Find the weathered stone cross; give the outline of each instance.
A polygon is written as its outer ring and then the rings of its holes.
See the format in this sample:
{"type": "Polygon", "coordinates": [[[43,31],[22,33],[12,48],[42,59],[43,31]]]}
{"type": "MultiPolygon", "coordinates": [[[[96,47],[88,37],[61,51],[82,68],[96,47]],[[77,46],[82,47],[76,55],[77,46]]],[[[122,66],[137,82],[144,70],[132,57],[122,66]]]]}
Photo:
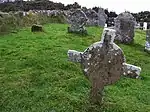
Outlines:
{"type": "Polygon", "coordinates": [[[68,52],[68,56],[70,61],[77,62],[81,63],[81,66],[86,77],[88,78],[92,85],[92,88],[90,93],[92,102],[95,103],[101,103],[102,99],[102,92],[105,86],[112,84],[113,84],[120,79],[121,75],[127,75],[129,74],[128,72],[129,70],[131,75],[132,72],[136,73],[136,77],[139,76],[141,69],[135,66],[130,65],[125,63],[125,58],[122,49],[113,42],[115,37],[115,30],[111,29],[105,28],[103,32],[102,38],[100,42],[97,42],[93,44],[89,47],[83,52],[79,52],[74,50],[69,50],[68,52]]]}

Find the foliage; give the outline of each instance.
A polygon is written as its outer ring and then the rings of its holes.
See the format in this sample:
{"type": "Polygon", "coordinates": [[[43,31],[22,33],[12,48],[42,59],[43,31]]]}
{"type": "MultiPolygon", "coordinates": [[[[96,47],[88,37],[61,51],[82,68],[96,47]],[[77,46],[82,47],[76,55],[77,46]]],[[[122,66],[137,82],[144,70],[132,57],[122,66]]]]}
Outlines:
{"type": "Polygon", "coordinates": [[[24,1],[20,2],[20,1],[11,2],[1,3],[0,5],[0,9],[2,12],[17,11],[21,11],[19,10],[24,11],[34,10],[32,9],[37,10],[59,10],[57,9],[62,10],[66,10],[74,8],[73,9],[81,8],[81,6],[76,2],[72,4],[68,4],[66,7],[64,4],[60,3],[55,3],[51,1],[45,0],[36,0],[34,1],[24,1]]]}
{"type": "Polygon", "coordinates": [[[74,49],[79,51],[83,51],[91,44],[95,42],[100,40],[100,36],[102,33],[102,29],[94,27],[89,27],[88,30],[89,35],[85,37],[79,35],[71,34],[67,34],[67,25],[61,24],[47,24],[44,28],[46,32],[32,33],[29,28],[22,29],[21,31],[16,34],[11,34],[0,36],[0,76],[0,106],[1,112],[150,112],[150,55],[144,52],[145,36],[145,32],[138,30],[135,36],[135,43],[132,45],[119,45],[123,50],[126,56],[127,62],[142,67],[142,74],[141,72],[142,79],[137,79],[123,78],[115,84],[111,86],[106,87],[104,91],[104,102],[102,106],[90,104],[88,98],[89,93],[90,89],[90,83],[86,79],[83,74],[79,64],[70,62],[67,59],[67,51],[70,49],[74,49]]]}
{"type": "MultiPolygon", "coordinates": [[[[65,10],[74,9],[81,8],[81,5],[80,5],[76,2],[72,4],[69,4],[65,6],[64,4],[60,3],[56,3],[52,1],[46,0],[31,0],[27,1],[17,0],[14,2],[9,2],[1,3],[0,6],[0,11],[4,12],[15,11],[21,11],[19,10],[23,11],[36,10],[65,10]]],[[[132,13],[135,18],[136,18],[137,22],[150,22],[150,12],[148,11],[146,11],[142,12],[144,11],[137,13],[132,13]]],[[[105,9],[105,12],[108,17],[111,18],[117,17],[117,16],[116,12],[110,11],[107,10],[109,9],[105,9]]],[[[93,7],[92,9],[96,11],[97,13],[99,7],[93,7]]],[[[86,8],[85,6],[84,8],[86,8]]]]}

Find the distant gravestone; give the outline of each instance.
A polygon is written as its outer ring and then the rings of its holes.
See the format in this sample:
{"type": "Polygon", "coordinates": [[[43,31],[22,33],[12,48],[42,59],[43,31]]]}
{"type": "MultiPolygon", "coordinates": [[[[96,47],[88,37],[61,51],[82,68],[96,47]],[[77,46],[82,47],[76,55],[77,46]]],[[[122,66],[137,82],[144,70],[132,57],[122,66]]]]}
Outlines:
{"type": "Polygon", "coordinates": [[[147,30],[148,25],[147,22],[144,22],[143,25],[143,30],[147,30]]]}
{"type": "Polygon", "coordinates": [[[143,30],[143,25],[144,23],[143,22],[139,22],[140,26],[140,29],[143,30]]]}
{"type": "Polygon", "coordinates": [[[83,10],[86,15],[88,19],[87,24],[89,26],[98,26],[99,24],[99,20],[98,13],[91,9],[86,9],[84,10],[83,10]]]}
{"type": "Polygon", "coordinates": [[[32,24],[31,31],[32,32],[42,32],[43,31],[43,27],[40,25],[38,25],[34,24],[33,26],[32,24]]]}
{"type": "Polygon", "coordinates": [[[113,42],[115,37],[115,30],[111,29],[105,28],[103,33],[101,41],[93,44],[89,47],[83,52],[79,52],[74,50],[69,50],[68,53],[69,60],[74,62],[78,62],[80,63],[83,70],[83,72],[87,78],[88,78],[92,85],[92,88],[90,93],[91,101],[94,103],[101,103],[102,99],[102,92],[105,86],[112,84],[113,84],[120,79],[121,75],[123,75],[123,73],[126,77],[128,74],[128,72],[123,70],[133,70],[131,69],[130,69],[132,65],[128,66],[129,65],[125,63],[125,58],[122,49],[113,42]]]}
{"type": "Polygon", "coordinates": [[[146,32],[146,37],[145,50],[149,52],[150,52],[150,30],[149,28],[146,32]]]}
{"type": "Polygon", "coordinates": [[[87,34],[87,31],[85,27],[87,20],[88,20],[87,17],[83,11],[79,9],[78,9],[75,11],[71,14],[70,13],[69,21],[71,24],[70,28],[69,26],[68,28],[68,32],[70,33],[74,33],[87,34]]]}
{"type": "Polygon", "coordinates": [[[100,8],[99,7],[98,14],[99,20],[98,18],[99,22],[99,26],[104,27],[107,19],[108,18],[104,11],[104,9],[100,8]]]}
{"type": "Polygon", "coordinates": [[[117,18],[115,18],[115,25],[116,35],[115,40],[122,43],[129,44],[133,42],[134,40],[134,30],[136,21],[134,17],[128,12],[124,12],[124,13],[119,14],[117,18]]]}
{"type": "Polygon", "coordinates": [[[150,29],[150,22],[148,22],[147,25],[147,29],[150,29]]]}

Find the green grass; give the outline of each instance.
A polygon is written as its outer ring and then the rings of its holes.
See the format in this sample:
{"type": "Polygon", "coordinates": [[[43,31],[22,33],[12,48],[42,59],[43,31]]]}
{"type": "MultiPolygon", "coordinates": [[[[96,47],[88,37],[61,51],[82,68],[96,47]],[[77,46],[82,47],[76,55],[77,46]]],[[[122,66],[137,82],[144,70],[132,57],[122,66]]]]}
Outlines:
{"type": "Polygon", "coordinates": [[[150,55],[144,52],[145,37],[145,33],[142,31],[136,31],[135,42],[133,45],[119,45],[123,50],[126,56],[127,62],[142,67],[142,74],[141,72],[142,79],[137,79],[123,78],[115,84],[111,86],[105,87],[104,94],[104,101],[102,106],[90,104],[88,99],[90,88],[90,83],[86,79],[83,74],[79,64],[70,62],[67,59],[67,50],[72,49],[82,51],[86,48],[91,44],[95,42],[100,40],[102,29],[91,27],[88,28],[89,35],[84,37],[80,35],[68,34],[66,30],[68,25],[60,24],[50,24],[44,26],[45,33],[31,33],[29,28],[22,29],[21,31],[16,34],[11,33],[11,34],[0,36],[0,111],[3,112],[150,112],[150,55]]]}

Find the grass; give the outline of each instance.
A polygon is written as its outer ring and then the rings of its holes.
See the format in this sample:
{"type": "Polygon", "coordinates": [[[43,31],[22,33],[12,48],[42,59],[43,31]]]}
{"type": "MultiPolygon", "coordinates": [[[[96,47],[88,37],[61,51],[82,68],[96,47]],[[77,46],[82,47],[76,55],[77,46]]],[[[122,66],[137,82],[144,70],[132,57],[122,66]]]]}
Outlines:
{"type": "Polygon", "coordinates": [[[104,88],[104,101],[102,106],[90,104],[88,99],[90,88],[90,83],[86,79],[83,74],[79,64],[70,62],[67,59],[67,50],[72,49],[82,51],[86,48],[91,44],[95,42],[100,40],[102,29],[94,27],[89,27],[88,29],[89,35],[84,37],[78,35],[72,34],[68,34],[66,30],[68,25],[60,24],[49,24],[44,26],[45,32],[43,33],[34,33],[30,32],[30,28],[21,29],[21,31],[16,34],[11,33],[11,34],[0,36],[0,111],[3,112],[150,112],[150,55],[144,52],[145,36],[145,32],[141,31],[136,31],[135,39],[135,43],[131,45],[119,45],[123,50],[126,56],[127,62],[142,67],[142,74],[141,72],[142,79],[137,79],[123,78],[115,84],[104,88]]]}

